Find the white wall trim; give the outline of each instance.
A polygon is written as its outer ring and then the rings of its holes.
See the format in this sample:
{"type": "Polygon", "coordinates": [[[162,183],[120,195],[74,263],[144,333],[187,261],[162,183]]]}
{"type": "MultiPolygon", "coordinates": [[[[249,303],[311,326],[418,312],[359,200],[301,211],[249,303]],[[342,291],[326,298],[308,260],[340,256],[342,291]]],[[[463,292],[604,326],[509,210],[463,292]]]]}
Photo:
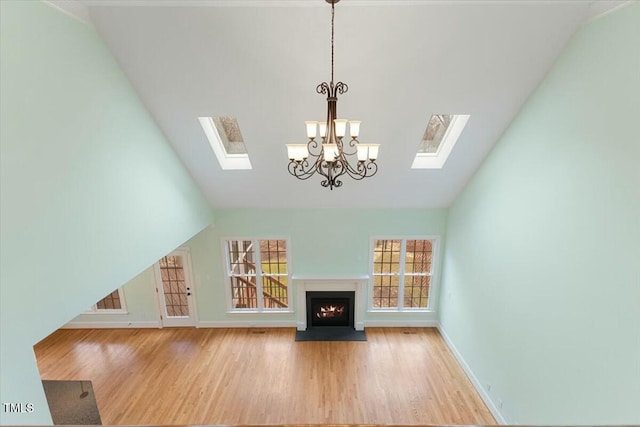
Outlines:
{"type": "Polygon", "coordinates": [[[465,372],[470,381],[494,417],[499,424],[507,424],[505,419],[482,385],[469,366],[441,325],[438,323],[437,327],[445,342],[458,362],[465,372]]]}
{"type": "Polygon", "coordinates": [[[255,328],[284,328],[282,327],[291,328],[296,327],[296,320],[238,320],[228,321],[224,321],[200,321],[197,325],[198,328],[255,328]]]}
{"type": "Polygon", "coordinates": [[[409,319],[405,320],[401,319],[387,319],[385,320],[366,320],[364,323],[366,327],[438,327],[439,325],[438,320],[421,320],[409,319]]]}
{"type": "Polygon", "coordinates": [[[79,322],[73,321],[63,326],[62,329],[111,329],[134,328],[162,328],[160,321],[105,321],[79,322]]]}

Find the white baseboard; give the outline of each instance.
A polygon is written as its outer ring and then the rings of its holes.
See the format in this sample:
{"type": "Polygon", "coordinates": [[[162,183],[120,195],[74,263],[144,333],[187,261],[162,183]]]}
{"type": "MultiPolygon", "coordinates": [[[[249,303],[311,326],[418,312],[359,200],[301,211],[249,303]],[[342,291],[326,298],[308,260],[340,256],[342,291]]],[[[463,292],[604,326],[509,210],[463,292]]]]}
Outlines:
{"type": "Polygon", "coordinates": [[[394,320],[387,319],[383,320],[367,320],[363,323],[365,327],[438,327],[439,325],[438,320],[394,320]]]}
{"type": "Polygon", "coordinates": [[[454,344],[440,324],[438,324],[437,327],[445,342],[458,362],[465,372],[474,387],[488,408],[491,413],[499,424],[508,424],[501,413],[471,369],[454,344]]]}
{"type": "Polygon", "coordinates": [[[249,320],[241,321],[235,320],[233,321],[200,321],[196,324],[198,328],[269,328],[290,327],[295,328],[297,323],[295,320],[249,320]]]}
{"type": "MultiPolygon", "coordinates": [[[[231,321],[199,321],[196,326],[199,328],[262,328],[295,327],[299,326],[295,320],[235,320],[231,321]]],[[[98,321],[92,322],[77,321],[67,323],[62,329],[109,329],[132,328],[162,328],[160,321],[134,321],[130,322],[124,321],[98,321]]],[[[356,330],[361,330],[367,327],[438,327],[438,322],[431,320],[370,320],[356,326],[356,330]]]]}
{"type": "Polygon", "coordinates": [[[135,328],[162,328],[160,321],[133,321],[129,322],[125,321],[113,322],[112,321],[106,322],[70,322],[63,326],[62,329],[112,329],[135,328]]]}

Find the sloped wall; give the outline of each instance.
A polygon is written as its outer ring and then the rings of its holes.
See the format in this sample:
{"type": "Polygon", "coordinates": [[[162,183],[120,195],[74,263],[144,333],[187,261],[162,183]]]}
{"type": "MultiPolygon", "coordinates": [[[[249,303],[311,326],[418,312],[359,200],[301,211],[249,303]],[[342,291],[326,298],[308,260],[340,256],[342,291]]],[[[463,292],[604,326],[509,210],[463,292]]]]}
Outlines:
{"type": "Polygon", "coordinates": [[[22,404],[18,413],[0,406],[0,424],[51,424],[32,349],[34,344],[108,293],[136,275],[209,224],[212,217],[210,208],[94,30],[40,2],[2,1],[0,5],[1,171],[1,351],[0,402],[22,404]]]}
{"type": "Polygon", "coordinates": [[[507,423],[573,425],[640,424],[640,208],[640,140],[638,130],[640,102],[640,4],[635,3],[590,23],[576,34],[556,64],[450,210],[441,297],[441,325],[507,423]]]}

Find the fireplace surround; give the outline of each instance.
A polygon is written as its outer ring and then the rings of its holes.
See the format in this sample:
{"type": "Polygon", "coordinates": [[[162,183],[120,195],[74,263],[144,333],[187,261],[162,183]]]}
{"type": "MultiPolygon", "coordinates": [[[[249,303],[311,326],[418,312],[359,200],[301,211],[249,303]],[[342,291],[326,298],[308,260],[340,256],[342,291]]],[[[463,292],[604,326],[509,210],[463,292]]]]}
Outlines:
{"type": "Polygon", "coordinates": [[[308,326],[312,326],[307,313],[307,292],[325,292],[329,293],[338,292],[351,292],[353,295],[353,303],[351,306],[351,314],[353,318],[352,326],[357,330],[361,331],[364,330],[364,317],[366,302],[365,287],[369,280],[369,276],[346,277],[330,278],[293,276],[292,281],[297,294],[297,330],[302,331],[306,330],[308,326]]]}

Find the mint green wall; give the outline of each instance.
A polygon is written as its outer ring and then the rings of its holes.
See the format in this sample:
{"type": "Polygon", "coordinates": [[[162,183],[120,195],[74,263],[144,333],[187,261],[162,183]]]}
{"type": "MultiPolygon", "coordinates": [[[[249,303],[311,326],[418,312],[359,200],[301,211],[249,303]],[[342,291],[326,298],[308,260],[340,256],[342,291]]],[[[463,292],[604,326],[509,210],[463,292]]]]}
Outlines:
{"type": "Polygon", "coordinates": [[[141,272],[162,256],[198,232],[210,222],[211,211],[181,163],[141,103],[125,77],[94,30],[39,2],[31,1],[0,1],[0,20],[1,174],[0,329],[0,402],[5,403],[33,403],[36,411],[30,413],[0,413],[0,424],[51,424],[31,346],[109,292],[141,272]]]}
{"type": "Polygon", "coordinates": [[[492,384],[488,394],[496,406],[503,402],[502,413],[508,423],[541,424],[640,424],[640,165],[640,3],[636,3],[599,19],[580,30],[454,205],[449,213],[441,305],[441,324],[481,384],[492,384]]]}
{"type": "MultiPolygon", "coordinates": [[[[326,277],[351,277],[369,274],[370,236],[383,235],[401,236],[424,235],[444,236],[447,210],[393,209],[319,209],[312,210],[215,210],[215,226],[209,227],[186,244],[190,249],[197,289],[198,311],[200,321],[283,320],[295,320],[295,314],[251,316],[227,313],[224,272],[221,239],[225,237],[290,237],[291,267],[292,275],[326,277]]],[[[438,316],[434,313],[422,313],[409,316],[394,314],[377,315],[368,313],[364,320],[435,320],[438,316]]],[[[434,287],[438,284],[436,277],[434,287]]]]}
{"type": "MultiPolygon", "coordinates": [[[[438,236],[443,246],[447,210],[396,209],[372,209],[264,210],[215,210],[215,224],[208,227],[182,245],[190,250],[197,305],[199,326],[219,326],[258,325],[273,322],[283,325],[295,326],[296,313],[240,314],[228,313],[225,278],[221,240],[226,237],[266,238],[281,237],[290,238],[291,270],[294,275],[303,276],[343,278],[368,275],[370,243],[371,236],[412,236],[419,235],[438,236]]],[[[79,315],[68,326],[79,327],[88,322],[103,322],[105,326],[126,327],[129,321],[142,327],[158,320],[156,297],[153,291],[154,277],[153,269],[149,268],[124,286],[128,315],[79,315]]],[[[391,324],[410,324],[414,322],[437,321],[437,312],[427,313],[366,313],[365,322],[385,321],[391,324]]],[[[433,302],[437,305],[439,277],[442,255],[437,260],[432,291],[433,302]]],[[[297,310],[294,290],[293,309],[297,310]]]]}
{"type": "Polygon", "coordinates": [[[123,285],[122,288],[126,309],[126,314],[82,314],[73,319],[68,326],[72,327],[91,326],[101,322],[106,323],[113,327],[160,327],[160,315],[155,288],[155,278],[153,267],[149,267],[141,273],[123,285]]]}

